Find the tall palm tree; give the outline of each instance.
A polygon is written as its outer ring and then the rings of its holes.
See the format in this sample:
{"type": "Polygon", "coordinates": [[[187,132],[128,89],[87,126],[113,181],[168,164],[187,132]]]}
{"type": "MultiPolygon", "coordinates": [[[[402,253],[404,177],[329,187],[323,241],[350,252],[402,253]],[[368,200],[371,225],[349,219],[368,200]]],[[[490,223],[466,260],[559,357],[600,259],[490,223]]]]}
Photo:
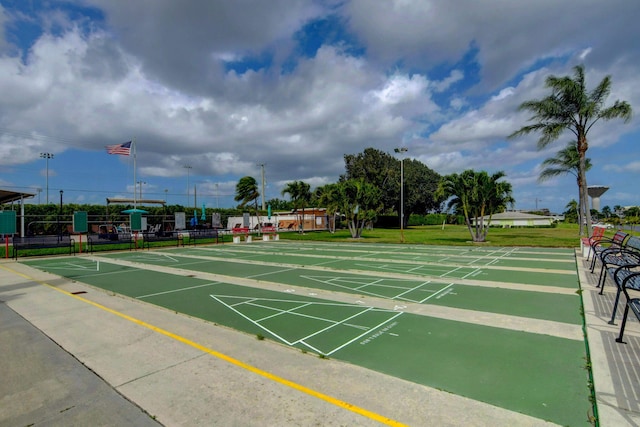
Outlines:
{"type": "MultiPolygon", "coordinates": [[[[579,174],[581,198],[581,208],[586,214],[587,230],[591,230],[591,215],[587,205],[586,154],[588,147],[587,135],[594,124],[600,120],[608,120],[616,118],[623,118],[626,123],[631,119],[632,109],[628,102],[616,100],[610,107],[603,107],[604,103],[611,90],[611,76],[606,76],[592,91],[588,92],[585,83],[585,73],[583,65],[574,66],[574,78],[567,76],[559,77],[552,75],[548,76],[545,83],[546,87],[551,88],[551,94],[542,99],[526,101],[519,106],[519,110],[528,110],[534,115],[529,119],[536,122],[523,127],[508,137],[512,138],[531,133],[541,133],[538,143],[539,150],[560,137],[566,131],[572,132],[577,140],[577,149],[579,156],[579,174]]],[[[580,224],[580,235],[584,234],[583,224],[580,224]]]]}
{"type": "MultiPolygon", "coordinates": [[[[555,157],[545,159],[542,163],[543,168],[537,180],[541,182],[562,175],[570,174],[575,175],[579,191],[579,201],[582,196],[580,174],[580,160],[576,141],[569,143],[565,148],[557,152],[555,157]]],[[[589,171],[592,165],[590,158],[585,158],[585,172],[589,171]]],[[[579,223],[585,222],[584,211],[579,212],[579,223]]],[[[580,206],[584,205],[581,200],[580,206]]]]}
{"type": "Polygon", "coordinates": [[[296,211],[300,208],[302,209],[302,219],[303,220],[299,221],[300,227],[300,233],[304,233],[304,211],[305,207],[310,201],[312,195],[310,191],[310,185],[302,181],[292,181],[287,184],[282,191],[282,195],[289,194],[289,198],[290,197],[296,211]]]}
{"type": "Polygon", "coordinates": [[[240,202],[239,207],[243,208],[252,202],[254,203],[254,210],[260,229],[260,223],[258,215],[258,206],[257,201],[260,196],[258,189],[258,185],[256,180],[250,176],[246,176],[241,178],[236,186],[236,194],[234,198],[235,201],[240,202]]]}

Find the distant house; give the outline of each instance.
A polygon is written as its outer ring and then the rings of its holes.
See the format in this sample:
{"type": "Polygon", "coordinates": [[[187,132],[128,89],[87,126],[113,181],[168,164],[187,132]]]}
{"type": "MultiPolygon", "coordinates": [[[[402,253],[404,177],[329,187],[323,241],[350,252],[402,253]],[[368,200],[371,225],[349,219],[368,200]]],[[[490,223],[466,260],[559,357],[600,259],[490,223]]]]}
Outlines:
{"type": "MultiPolygon", "coordinates": [[[[495,226],[507,228],[512,227],[525,227],[546,226],[550,226],[556,219],[554,216],[540,215],[528,213],[512,211],[505,212],[491,215],[491,226],[495,226]]],[[[490,217],[485,215],[484,219],[485,225],[490,217]]]]}

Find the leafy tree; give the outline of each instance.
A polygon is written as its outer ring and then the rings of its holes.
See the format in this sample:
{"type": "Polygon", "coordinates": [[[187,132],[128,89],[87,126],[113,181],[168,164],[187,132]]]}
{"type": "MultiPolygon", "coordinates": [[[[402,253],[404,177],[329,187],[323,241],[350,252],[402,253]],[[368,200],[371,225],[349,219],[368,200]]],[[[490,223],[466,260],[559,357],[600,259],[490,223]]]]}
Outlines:
{"type": "MultiPolygon", "coordinates": [[[[565,148],[557,152],[555,157],[548,158],[543,161],[542,165],[544,168],[541,172],[538,179],[541,182],[562,175],[570,174],[575,175],[579,191],[579,200],[582,194],[580,175],[580,160],[576,142],[570,142],[565,148]]],[[[590,158],[585,158],[585,172],[589,171],[592,165],[590,158]]],[[[584,222],[585,218],[582,218],[580,222],[584,222]]]]}
{"type": "Polygon", "coordinates": [[[612,213],[610,206],[606,205],[601,210],[602,215],[607,219],[611,217],[612,213]]]}
{"type": "Polygon", "coordinates": [[[492,215],[504,211],[508,205],[512,205],[514,201],[512,194],[512,187],[510,183],[501,180],[505,175],[503,171],[497,172],[490,176],[485,171],[477,172],[473,170],[467,170],[460,174],[453,174],[443,177],[438,188],[438,195],[448,200],[447,209],[454,209],[456,213],[463,215],[469,231],[474,242],[484,242],[488,233],[492,215]],[[485,224],[485,216],[489,217],[485,224]]]}
{"type": "Polygon", "coordinates": [[[346,173],[340,177],[340,181],[344,181],[352,179],[361,179],[379,188],[381,193],[382,212],[389,213],[394,211],[395,207],[399,205],[400,191],[399,185],[400,179],[400,164],[399,160],[387,153],[374,148],[366,148],[362,153],[356,154],[348,154],[344,155],[345,167],[346,173]]]}
{"type": "MultiPolygon", "coordinates": [[[[236,193],[234,199],[236,202],[240,202],[238,207],[242,209],[253,202],[256,218],[258,218],[258,199],[260,195],[257,182],[253,177],[249,176],[241,177],[236,187],[236,193]]],[[[258,224],[261,222],[258,220],[258,224]]]]}
{"type": "Polygon", "coordinates": [[[310,185],[302,181],[292,181],[287,184],[282,191],[282,195],[289,194],[293,206],[296,211],[301,208],[302,212],[302,220],[299,220],[300,228],[300,233],[304,233],[304,214],[305,206],[310,202],[312,195],[310,191],[310,185]]]}
{"type": "MultiPolygon", "coordinates": [[[[366,148],[363,153],[344,156],[346,173],[340,177],[340,181],[351,179],[362,179],[380,189],[381,195],[382,212],[389,213],[395,212],[400,213],[401,194],[400,190],[401,168],[400,160],[389,154],[373,148],[366,148]]],[[[441,176],[416,159],[405,159],[403,167],[404,171],[404,221],[406,226],[412,213],[424,214],[439,207],[442,201],[434,197],[441,176]]]]}
{"type": "MultiPolygon", "coordinates": [[[[537,147],[543,148],[560,137],[566,130],[574,134],[577,140],[577,149],[579,156],[579,180],[581,184],[580,211],[586,213],[587,230],[591,230],[591,217],[588,207],[588,201],[586,171],[586,154],[588,147],[587,135],[594,124],[600,120],[608,120],[616,118],[623,118],[626,123],[631,119],[632,107],[625,101],[616,100],[612,106],[604,107],[603,105],[611,90],[611,77],[607,76],[589,93],[586,88],[584,66],[580,65],[574,67],[574,78],[568,76],[560,77],[549,75],[546,80],[546,87],[551,88],[551,94],[542,99],[526,101],[520,105],[519,109],[529,111],[533,114],[530,120],[536,122],[523,127],[509,136],[511,138],[532,133],[541,133],[537,147]]],[[[580,225],[580,235],[584,235],[585,231],[581,220],[580,225]]]]}
{"type": "Polygon", "coordinates": [[[271,206],[272,210],[290,210],[292,209],[292,205],[290,201],[275,198],[266,201],[266,206],[271,206]]]}

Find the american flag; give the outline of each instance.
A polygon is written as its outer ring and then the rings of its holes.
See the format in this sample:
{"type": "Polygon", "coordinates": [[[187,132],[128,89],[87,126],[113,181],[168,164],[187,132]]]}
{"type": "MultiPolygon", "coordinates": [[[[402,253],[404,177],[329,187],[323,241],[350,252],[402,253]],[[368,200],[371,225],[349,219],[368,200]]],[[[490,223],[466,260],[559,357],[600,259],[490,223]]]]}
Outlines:
{"type": "Polygon", "coordinates": [[[126,142],[121,144],[111,145],[106,146],[107,153],[109,154],[124,155],[128,156],[130,153],[132,141],[131,141],[126,142]]]}

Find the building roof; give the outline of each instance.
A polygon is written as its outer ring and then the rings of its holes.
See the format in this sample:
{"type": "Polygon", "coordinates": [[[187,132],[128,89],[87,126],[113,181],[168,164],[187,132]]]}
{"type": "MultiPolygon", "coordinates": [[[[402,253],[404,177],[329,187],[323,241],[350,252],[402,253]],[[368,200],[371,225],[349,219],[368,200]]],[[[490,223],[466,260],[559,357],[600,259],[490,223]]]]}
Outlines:
{"type": "Polygon", "coordinates": [[[30,198],[35,197],[35,194],[2,190],[0,188],[0,204],[10,203],[14,201],[20,200],[26,198],[30,198]]]}
{"type": "MultiPolygon", "coordinates": [[[[505,212],[494,214],[491,217],[492,220],[522,220],[545,219],[554,219],[554,217],[552,216],[541,215],[522,212],[508,211],[505,212]]],[[[489,218],[486,215],[485,218],[489,218]]]]}

